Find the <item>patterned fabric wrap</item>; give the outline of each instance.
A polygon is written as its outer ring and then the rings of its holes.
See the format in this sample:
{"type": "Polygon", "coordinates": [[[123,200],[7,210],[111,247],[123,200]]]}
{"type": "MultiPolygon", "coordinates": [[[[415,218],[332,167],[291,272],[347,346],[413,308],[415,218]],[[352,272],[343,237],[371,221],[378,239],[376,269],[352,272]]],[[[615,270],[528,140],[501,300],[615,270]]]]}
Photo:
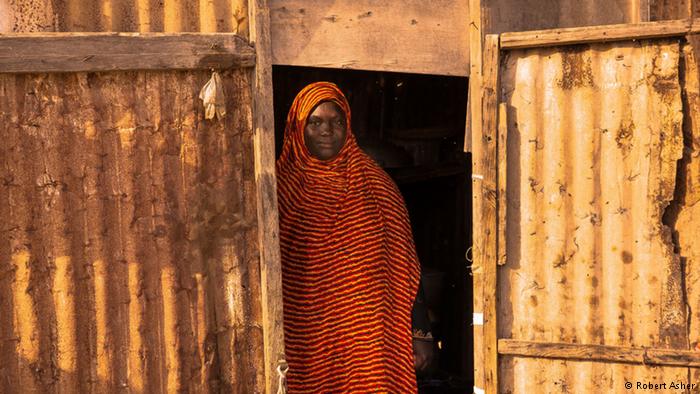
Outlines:
{"type": "Polygon", "coordinates": [[[417,392],[412,351],[411,310],[418,289],[420,272],[405,204],[397,187],[385,172],[358,147],[350,125],[351,112],[346,98],[334,83],[320,82],[306,86],[297,96],[288,114],[282,152],[277,164],[284,305],[284,326],[287,360],[289,364],[288,387],[290,393],[413,393],[417,392]],[[316,106],[323,101],[334,101],[346,114],[348,135],[337,157],[323,162],[310,155],[305,146],[303,133],[307,118],[316,106]]]}

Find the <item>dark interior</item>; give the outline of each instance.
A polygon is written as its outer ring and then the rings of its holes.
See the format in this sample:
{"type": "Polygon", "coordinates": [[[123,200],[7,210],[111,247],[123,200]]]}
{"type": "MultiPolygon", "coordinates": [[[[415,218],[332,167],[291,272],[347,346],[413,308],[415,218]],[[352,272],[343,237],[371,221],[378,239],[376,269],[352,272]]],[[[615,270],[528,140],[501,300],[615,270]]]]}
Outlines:
{"type": "Polygon", "coordinates": [[[353,130],[361,147],[383,167],[395,181],[403,194],[409,212],[416,246],[422,269],[423,283],[432,328],[438,349],[438,356],[430,374],[419,379],[420,393],[462,393],[471,391],[473,381],[472,282],[465,253],[471,244],[471,157],[463,152],[468,82],[468,78],[396,73],[281,66],[274,66],[273,81],[277,155],[280,150],[287,113],[295,96],[305,85],[317,81],[335,82],[345,94],[351,106],[353,130]]]}

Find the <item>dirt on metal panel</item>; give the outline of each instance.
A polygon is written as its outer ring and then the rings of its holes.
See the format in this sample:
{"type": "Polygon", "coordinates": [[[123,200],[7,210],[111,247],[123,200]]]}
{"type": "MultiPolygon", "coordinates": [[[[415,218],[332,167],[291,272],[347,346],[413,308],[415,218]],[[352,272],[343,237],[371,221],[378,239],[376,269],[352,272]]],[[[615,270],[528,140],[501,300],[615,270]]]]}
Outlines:
{"type": "MultiPolygon", "coordinates": [[[[643,41],[511,51],[502,65],[502,100],[507,103],[508,146],[507,153],[507,204],[506,242],[507,264],[499,270],[499,337],[523,340],[627,346],[688,349],[688,333],[681,260],[674,250],[671,228],[664,223],[664,214],[674,195],[678,160],[683,156],[683,118],[679,69],[680,53],[678,41],[643,41]]],[[[599,383],[614,392],[625,392],[625,381],[687,381],[688,369],[504,357],[500,367],[501,392],[597,392],[599,383]]]]}
{"type": "Polygon", "coordinates": [[[140,72],[19,75],[0,75],[0,230],[3,234],[0,256],[0,392],[13,392],[19,387],[28,392],[129,392],[136,393],[224,391],[245,393],[263,390],[262,335],[250,88],[247,71],[222,72],[228,103],[224,121],[204,120],[203,107],[197,95],[211,74],[207,72],[140,72]]]}

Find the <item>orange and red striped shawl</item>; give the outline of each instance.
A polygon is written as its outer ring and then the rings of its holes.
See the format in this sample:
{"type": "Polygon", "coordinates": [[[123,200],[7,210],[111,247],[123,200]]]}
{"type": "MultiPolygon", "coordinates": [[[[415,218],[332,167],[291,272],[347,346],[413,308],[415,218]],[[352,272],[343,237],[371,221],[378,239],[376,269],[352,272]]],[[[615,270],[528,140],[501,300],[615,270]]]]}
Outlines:
{"type": "Polygon", "coordinates": [[[382,169],[359,148],[351,130],[350,109],[346,98],[333,83],[319,82],[307,86],[297,96],[288,114],[282,152],[277,164],[284,305],[284,326],[288,372],[288,389],[290,393],[411,393],[417,392],[412,349],[411,312],[419,282],[419,269],[405,204],[395,184],[382,169]],[[327,161],[321,161],[310,155],[304,144],[303,132],[307,118],[314,108],[323,101],[333,101],[345,112],[347,120],[347,138],[337,157],[327,161]]]}

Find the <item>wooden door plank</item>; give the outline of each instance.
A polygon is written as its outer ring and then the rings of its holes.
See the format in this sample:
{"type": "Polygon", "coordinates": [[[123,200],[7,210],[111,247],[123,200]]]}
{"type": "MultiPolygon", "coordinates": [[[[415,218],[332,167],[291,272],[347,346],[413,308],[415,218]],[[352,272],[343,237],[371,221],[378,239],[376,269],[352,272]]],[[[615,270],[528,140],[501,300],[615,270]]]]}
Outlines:
{"type": "Polygon", "coordinates": [[[182,33],[173,34],[159,33],[44,33],[39,34],[28,33],[24,34],[0,34],[0,73],[73,72],[135,70],[150,70],[215,69],[250,67],[255,66],[255,49],[242,38],[234,34],[226,33],[198,34],[182,33]]]}
{"type": "Polygon", "coordinates": [[[497,353],[496,310],[496,291],[497,215],[496,211],[497,179],[498,95],[499,39],[498,35],[486,35],[484,42],[483,71],[479,112],[483,115],[481,125],[474,128],[472,136],[473,141],[474,217],[473,225],[474,239],[474,312],[479,314],[480,307],[483,314],[483,325],[474,327],[475,354],[475,385],[483,384],[486,393],[496,393],[498,388],[497,372],[498,366],[497,353]],[[478,370],[480,364],[483,371],[478,370]]]}
{"type": "Polygon", "coordinates": [[[498,265],[505,265],[507,256],[506,247],[506,224],[507,202],[506,192],[507,172],[507,151],[508,129],[506,114],[507,112],[507,103],[498,103],[498,126],[497,159],[498,175],[497,184],[498,189],[497,210],[498,214],[497,225],[498,230],[497,239],[497,259],[498,265]]]}
{"type": "Polygon", "coordinates": [[[675,366],[700,368],[700,352],[675,349],[666,349],[601,345],[589,344],[556,343],[533,341],[524,341],[508,339],[498,339],[498,351],[499,355],[579,360],[654,365],[675,366]]]}
{"type": "Polygon", "coordinates": [[[372,0],[340,1],[310,0],[270,0],[273,64],[286,65],[400,72],[441,75],[467,76],[469,69],[469,37],[467,21],[469,17],[468,0],[440,0],[429,3],[419,0],[411,0],[380,2],[372,0]]]}
{"type": "Polygon", "coordinates": [[[284,352],[284,342],[282,305],[283,301],[282,286],[276,182],[272,77],[272,60],[270,36],[270,18],[267,0],[250,0],[248,4],[250,42],[255,46],[257,53],[255,69],[251,71],[252,82],[255,172],[257,199],[258,234],[260,258],[261,286],[262,291],[261,295],[265,367],[265,391],[269,394],[279,393],[279,385],[283,384],[278,375],[278,368],[287,368],[284,352]]]}
{"type": "Polygon", "coordinates": [[[683,36],[691,30],[692,20],[677,20],[628,24],[593,26],[581,27],[506,33],[501,34],[501,49],[510,49],[581,44],[586,43],[640,39],[657,38],[673,36],[683,36]]]}

